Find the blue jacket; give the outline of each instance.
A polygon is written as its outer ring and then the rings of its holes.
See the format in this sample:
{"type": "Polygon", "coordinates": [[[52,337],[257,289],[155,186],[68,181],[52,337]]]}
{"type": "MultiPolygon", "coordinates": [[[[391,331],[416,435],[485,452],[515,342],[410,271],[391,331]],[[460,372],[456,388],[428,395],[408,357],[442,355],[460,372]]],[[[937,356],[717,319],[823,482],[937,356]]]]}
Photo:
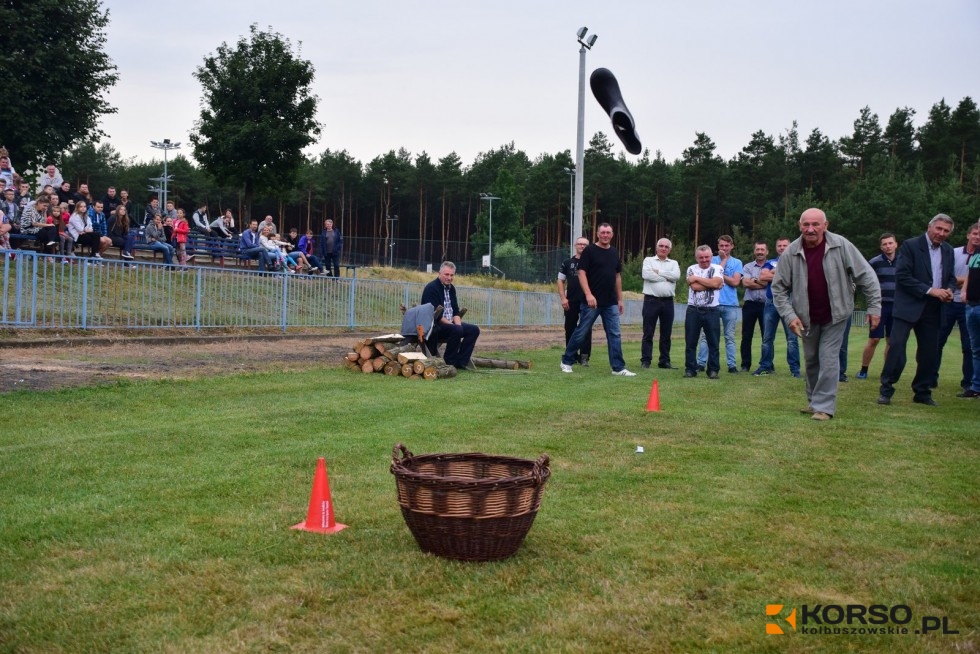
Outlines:
{"type": "Polygon", "coordinates": [[[261,247],[259,240],[259,234],[249,229],[245,229],[240,236],[240,250],[243,252],[256,247],[261,247]]]}
{"type": "MultiPolygon", "coordinates": [[[[342,252],[343,244],[343,238],[340,230],[336,227],[334,227],[334,250],[333,254],[339,258],[342,252]]],[[[327,254],[326,249],[328,240],[326,234],[326,230],[324,230],[319,237],[319,253],[323,259],[327,259],[327,254]]]]}
{"type": "MultiPolygon", "coordinates": [[[[421,299],[420,304],[430,304],[434,307],[445,306],[444,287],[440,279],[437,278],[424,287],[421,299]]],[[[452,316],[458,316],[460,309],[457,298],[456,290],[454,285],[450,285],[449,289],[452,311],[452,316]]]]}

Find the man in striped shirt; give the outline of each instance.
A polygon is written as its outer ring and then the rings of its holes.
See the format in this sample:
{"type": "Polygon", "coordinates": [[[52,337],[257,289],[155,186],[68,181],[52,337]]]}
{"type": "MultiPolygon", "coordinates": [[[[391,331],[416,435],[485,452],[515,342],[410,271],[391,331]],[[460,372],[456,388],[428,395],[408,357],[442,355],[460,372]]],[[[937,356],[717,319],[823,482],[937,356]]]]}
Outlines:
{"type": "Polygon", "coordinates": [[[891,233],[885,233],[880,236],[879,243],[881,253],[871,259],[869,263],[875,272],[881,289],[882,303],[881,319],[877,326],[870,330],[868,341],[863,351],[861,369],[857,375],[857,379],[866,379],[869,366],[877,347],[882,337],[886,339],[886,358],[892,327],[892,312],[895,289],[895,261],[898,245],[895,235],[891,233]]]}

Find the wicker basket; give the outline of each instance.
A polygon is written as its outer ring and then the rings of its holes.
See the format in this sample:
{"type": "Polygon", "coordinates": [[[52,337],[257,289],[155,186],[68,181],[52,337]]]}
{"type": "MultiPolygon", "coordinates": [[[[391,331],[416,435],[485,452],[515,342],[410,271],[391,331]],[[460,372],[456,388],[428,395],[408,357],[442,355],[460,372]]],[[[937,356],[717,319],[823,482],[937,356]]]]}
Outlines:
{"type": "Polygon", "coordinates": [[[422,550],[447,558],[466,561],[491,561],[509,557],[517,551],[531,527],[539,507],[544,486],[550,475],[549,457],[543,453],[536,461],[476,453],[413,455],[402,443],[394,447],[391,471],[395,476],[399,503],[406,523],[422,550]]]}

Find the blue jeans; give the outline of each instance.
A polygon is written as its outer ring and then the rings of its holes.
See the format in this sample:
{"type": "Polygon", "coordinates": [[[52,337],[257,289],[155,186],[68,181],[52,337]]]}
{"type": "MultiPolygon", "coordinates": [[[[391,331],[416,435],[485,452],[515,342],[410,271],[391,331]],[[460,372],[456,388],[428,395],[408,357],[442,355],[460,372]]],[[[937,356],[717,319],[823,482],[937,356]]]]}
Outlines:
{"type": "Polygon", "coordinates": [[[965,302],[951,302],[945,304],[942,324],[939,337],[939,368],[941,364],[944,347],[954,327],[958,325],[961,344],[962,359],[960,387],[969,388],[974,375],[975,367],[972,362],[971,347],[971,338],[968,331],[967,322],[966,306],[965,302]]]}
{"type": "Polygon", "coordinates": [[[242,250],[241,255],[244,259],[259,259],[259,270],[269,270],[271,263],[268,252],[264,247],[258,246],[242,250]]]}
{"type": "Polygon", "coordinates": [[[688,305],[685,320],[685,372],[696,373],[697,369],[697,362],[696,362],[699,338],[702,332],[706,342],[707,353],[706,360],[706,372],[711,373],[718,373],[720,365],[719,347],[720,331],[720,324],[719,307],[697,307],[688,305]]]}
{"type": "Polygon", "coordinates": [[[154,241],[148,245],[155,252],[161,252],[163,256],[165,265],[173,265],[173,258],[175,251],[172,245],[158,241],[154,241]]]}
{"type": "Polygon", "coordinates": [[[973,373],[970,389],[976,392],[980,392],[980,305],[971,306],[967,304],[966,311],[966,320],[971,346],[973,373]]]}
{"type": "MultiPolygon", "coordinates": [[[[721,331],[724,335],[725,342],[726,362],[729,369],[737,366],[736,361],[735,331],[739,310],[737,306],[722,306],[717,307],[720,314],[722,325],[721,331]]],[[[698,358],[698,366],[704,366],[708,355],[708,351],[704,336],[699,340],[698,358]]],[[[715,337],[716,341],[720,338],[717,334],[715,337]]]]}
{"type": "Polygon", "coordinates": [[[800,374],[800,365],[799,344],[797,336],[790,331],[784,321],[782,321],[772,301],[767,299],[763,319],[763,340],[761,357],[758,369],[774,371],[774,343],[777,325],[782,322],[787,343],[787,360],[791,373],[795,375],[800,374]]]}
{"type": "Polygon", "coordinates": [[[565,352],[562,357],[562,364],[571,365],[577,361],[576,356],[580,349],[587,334],[591,334],[595,321],[601,317],[607,341],[609,362],[613,371],[618,372],[626,367],[622,351],[619,315],[619,308],[616,304],[603,307],[591,308],[583,302],[580,307],[579,322],[568,343],[565,352]]]}

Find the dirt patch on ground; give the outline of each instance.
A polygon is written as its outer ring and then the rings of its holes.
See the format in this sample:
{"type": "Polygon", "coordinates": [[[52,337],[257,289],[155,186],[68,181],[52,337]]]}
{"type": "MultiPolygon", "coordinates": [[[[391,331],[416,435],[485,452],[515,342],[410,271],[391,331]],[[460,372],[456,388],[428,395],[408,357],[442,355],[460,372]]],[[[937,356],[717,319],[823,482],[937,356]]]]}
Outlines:
{"type": "MultiPolygon", "coordinates": [[[[100,384],[118,380],[177,379],[261,371],[291,371],[309,368],[310,364],[339,366],[341,358],[357,341],[378,332],[310,333],[284,335],[280,333],[253,333],[202,337],[194,335],[145,336],[129,334],[105,334],[58,337],[29,332],[9,335],[0,341],[0,393],[23,389],[44,390],[100,384]]],[[[563,333],[560,328],[540,329],[483,329],[476,352],[499,352],[545,348],[563,343],[563,333]]]]}

